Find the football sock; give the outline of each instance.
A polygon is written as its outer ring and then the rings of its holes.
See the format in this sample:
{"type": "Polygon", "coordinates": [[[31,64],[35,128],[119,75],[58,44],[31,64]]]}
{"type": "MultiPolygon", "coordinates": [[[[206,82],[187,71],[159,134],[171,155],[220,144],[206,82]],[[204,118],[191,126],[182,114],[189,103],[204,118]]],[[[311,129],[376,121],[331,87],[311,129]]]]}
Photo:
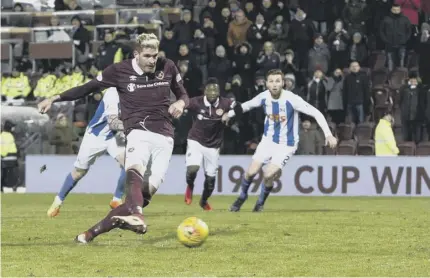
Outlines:
{"type": "Polygon", "coordinates": [[[194,188],[194,182],[196,178],[197,174],[197,172],[189,171],[187,171],[186,176],[186,182],[188,186],[192,189],[194,188]]]}
{"type": "Polygon", "coordinates": [[[261,184],[260,194],[258,199],[257,204],[262,206],[262,204],[263,206],[272,189],[272,187],[269,187],[269,188],[264,185],[264,183],[261,184]]]}
{"type": "Polygon", "coordinates": [[[59,198],[62,202],[66,198],[70,191],[74,188],[78,181],[75,181],[72,176],[71,173],[69,173],[66,178],[64,182],[58,195],[59,198]]]}
{"type": "Polygon", "coordinates": [[[248,180],[244,177],[241,182],[241,188],[240,199],[244,199],[247,198],[248,194],[248,191],[250,186],[252,182],[252,178],[251,180],[248,180]]]}
{"type": "Polygon", "coordinates": [[[113,224],[115,220],[110,219],[114,216],[125,216],[130,215],[130,211],[127,205],[123,204],[110,211],[108,215],[102,220],[92,227],[87,231],[90,235],[90,239],[87,240],[91,240],[95,237],[101,234],[108,232],[117,227],[113,224]]]}
{"type": "Polygon", "coordinates": [[[132,169],[126,172],[127,185],[129,188],[125,201],[126,205],[131,209],[132,213],[136,213],[141,214],[142,212],[142,207],[144,202],[143,197],[142,191],[143,185],[143,178],[136,170],[132,169]]]}
{"type": "Polygon", "coordinates": [[[215,185],[215,177],[213,177],[205,175],[204,190],[203,189],[202,200],[203,202],[207,202],[207,199],[212,195],[215,185]]]}
{"type": "Polygon", "coordinates": [[[124,188],[126,180],[126,173],[124,169],[122,168],[121,167],[121,172],[118,180],[116,190],[115,188],[114,198],[115,200],[119,200],[123,197],[124,193],[124,188]]]}

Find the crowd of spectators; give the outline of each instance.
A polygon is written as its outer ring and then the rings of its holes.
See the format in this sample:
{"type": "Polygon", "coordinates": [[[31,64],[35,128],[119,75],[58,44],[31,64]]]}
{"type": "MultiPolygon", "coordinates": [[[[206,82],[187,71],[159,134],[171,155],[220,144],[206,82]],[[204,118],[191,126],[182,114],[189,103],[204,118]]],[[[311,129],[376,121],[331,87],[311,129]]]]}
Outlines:
{"type": "MultiPolygon", "coordinates": [[[[395,131],[398,141],[411,141],[416,144],[430,140],[430,2],[425,0],[256,0],[241,1],[209,0],[198,10],[194,0],[175,2],[182,7],[181,21],[173,24],[162,16],[152,19],[162,23],[161,41],[159,54],[175,61],[181,74],[190,97],[201,95],[204,82],[210,77],[216,77],[219,81],[223,96],[233,98],[241,102],[247,101],[265,89],[264,75],[271,69],[281,68],[285,75],[285,88],[299,95],[316,107],[328,118],[334,131],[341,140],[356,147],[349,148],[356,155],[360,139],[354,131],[364,126],[371,128],[385,113],[392,113],[396,120],[395,131]]],[[[14,105],[51,96],[88,81],[110,64],[132,56],[132,48],[124,42],[130,40],[145,28],[118,27],[105,29],[100,38],[104,40],[94,53],[90,49],[90,37],[80,16],[74,16],[71,21],[73,28],[69,34],[63,30],[45,32],[39,36],[52,41],[73,40],[77,56],[74,68],[67,61],[51,60],[40,61],[40,77],[34,80],[25,73],[32,70],[32,64],[24,57],[16,65],[11,75],[4,75],[2,79],[2,98],[4,102],[14,105]]],[[[243,120],[228,128],[222,152],[232,154],[253,153],[262,133],[264,115],[262,111],[257,110],[247,114],[243,120]]],[[[58,139],[51,142],[60,146],[58,153],[73,152],[77,149],[64,147],[64,142],[70,142],[82,132],[102,97],[102,92],[96,92],[83,101],[79,101],[74,104],[73,120],[75,129],[82,130],[74,134],[63,120],[64,114],[56,116],[58,139]]],[[[302,116],[298,154],[324,154],[324,139],[313,120],[302,116]]],[[[192,123],[193,114],[188,113],[176,122],[175,153],[185,153],[187,133],[192,123]]],[[[55,8],[62,10],[81,10],[74,0],[69,0],[55,8]]],[[[139,23],[139,17],[125,17],[121,23],[128,24],[139,23]]],[[[147,4],[154,9],[158,9],[164,5],[157,1],[147,4]]],[[[61,24],[54,15],[51,19],[51,27],[61,24]]],[[[372,137],[362,139],[367,143],[372,137]]]]}

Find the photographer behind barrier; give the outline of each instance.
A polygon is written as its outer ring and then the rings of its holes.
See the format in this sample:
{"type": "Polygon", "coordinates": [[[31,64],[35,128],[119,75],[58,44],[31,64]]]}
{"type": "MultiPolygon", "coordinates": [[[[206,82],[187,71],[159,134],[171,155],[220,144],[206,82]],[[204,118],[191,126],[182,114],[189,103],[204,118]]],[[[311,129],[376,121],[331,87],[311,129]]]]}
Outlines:
{"type": "Polygon", "coordinates": [[[375,130],[375,156],[396,156],[399,154],[399,150],[397,146],[392,127],[393,127],[394,123],[394,118],[388,111],[384,116],[379,122],[375,130]]]}

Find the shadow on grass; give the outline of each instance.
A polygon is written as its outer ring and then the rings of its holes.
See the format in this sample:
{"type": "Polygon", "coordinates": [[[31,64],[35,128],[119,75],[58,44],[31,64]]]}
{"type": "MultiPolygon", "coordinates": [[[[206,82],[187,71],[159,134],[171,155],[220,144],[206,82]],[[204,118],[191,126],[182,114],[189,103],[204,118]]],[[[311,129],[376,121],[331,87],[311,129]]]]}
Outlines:
{"type": "MultiPolygon", "coordinates": [[[[27,242],[13,243],[2,242],[1,247],[14,247],[37,246],[81,246],[85,248],[86,246],[97,247],[105,247],[109,246],[122,247],[130,246],[131,245],[136,246],[136,243],[144,245],[151,245],[167,241],[176,239],[176,233],[170,233],[163,236],[153,237],[146,239],[145,236],[138,236],[133,239],[128,238],[123,240],[121,234],[115,239],[109,239],[108,241],[104,241],[102,236],[95,241],[87,245],[84,245],[76,243],[73,240],[67,241],[54,242],[38,241],[43,239],[41,238],[35,238],[33,239],[29,238],[27,242]]],[[[239,229],[235,230],[215,230],[210,232],[210,236],[217,236],[215,237],[224,236],[228,236],[236,234],[241,231],[239,229]]],[[[158,248],[176,248],[181,246],[179,244],[174,246],[164,246],[158,248]]]]}

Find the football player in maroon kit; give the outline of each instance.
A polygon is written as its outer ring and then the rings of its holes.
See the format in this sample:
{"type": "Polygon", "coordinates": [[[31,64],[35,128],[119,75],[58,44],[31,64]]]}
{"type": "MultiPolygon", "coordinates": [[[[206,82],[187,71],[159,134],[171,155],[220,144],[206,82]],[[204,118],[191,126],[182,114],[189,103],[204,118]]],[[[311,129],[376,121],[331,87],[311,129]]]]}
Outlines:
{"type": "Polygon", "coordinates": [[[218,169],[219,157],[219,153],[224,135],[225,124],[221,121],[223,114],[227,112],[234,107],[235,102],[229,98],[221,97],[218,82],[215,78],[209,78],[204,89],[204,95],[190,99],[190,103],[187,109],[196,112],[197,116],[189,133],[187,141],[186,163],[187,167],[186,178],[187,186],[185,196],[185,203],[189,205],[192,201],[192,197],[196,176],[202,162],[205,173],[204,189],[199,204],[205,210],[213,210],[207,201],[211,195],[215,186],[215,181],[218,169]]]}
{"type": "Polygon", "coordinates": [[[143,215],[142,209],[147,206],[163,180],[167,171],[173,148],[173,128],[172,117],[179,118],[182,114],[184,109],[189,103],[189,99],[183,84],[181,76],[173,61],[158,57],[159,41],[155,35],[143,33],[137,37],[137,47],[134,53],[134,58],[110,65],[95,79],[85,84],[66,91],[61,94],[45,100],[38,104],[41,113],[46,113],[54,102],[76,100],[96,91],[111,87],[116,87],[119,95],[121,114],[127,141],[125,158],[126,180],[126,196],[125,203],[110,211],[104,219],[83,233],[79,234],[75,240],[81,243],[87,243],[91,241],[97,236],[116,228],[130,230],[139,234],[144,234],[147,230],[143,215]],[[143,177],[151,157],[151,164],[149,182],[144,182],[143,177]],[[176,95],[177,101],[170,105],[170,90],[176,95]]]}

